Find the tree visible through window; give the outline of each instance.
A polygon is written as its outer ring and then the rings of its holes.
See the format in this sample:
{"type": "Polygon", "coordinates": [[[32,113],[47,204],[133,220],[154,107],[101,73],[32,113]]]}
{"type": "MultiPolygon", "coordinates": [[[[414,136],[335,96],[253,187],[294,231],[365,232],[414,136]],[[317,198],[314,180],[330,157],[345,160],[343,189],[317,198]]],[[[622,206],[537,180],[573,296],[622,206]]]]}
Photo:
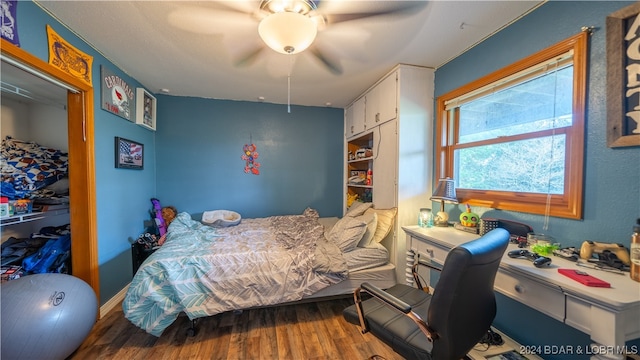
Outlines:
{"type": "Polygon", "coordinates": [[[585,92],[587,33],[582,33],[531,56],[519,62],[443,96],[438,99],[438,135],[437,152],[440,156],[436,174],[452,177],[456,182],[458,196],[462,202],[501,209],[521,211],[580,219],[582,206],[582,183],[585,92]]]}

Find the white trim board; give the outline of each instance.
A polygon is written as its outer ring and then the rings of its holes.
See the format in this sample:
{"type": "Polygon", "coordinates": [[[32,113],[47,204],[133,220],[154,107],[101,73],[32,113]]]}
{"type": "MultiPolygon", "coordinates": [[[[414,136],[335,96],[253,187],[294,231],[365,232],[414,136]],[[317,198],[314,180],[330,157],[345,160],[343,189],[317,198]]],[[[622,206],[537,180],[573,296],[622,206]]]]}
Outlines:
{"type": "Polygon", "coordinates": [[[101,319],[106,316],[109,312],[123,301],[130,284],[129,282],[122,290],[121,290],[104,304],[100,308],[100,314],[99,318],[101,319]]]}

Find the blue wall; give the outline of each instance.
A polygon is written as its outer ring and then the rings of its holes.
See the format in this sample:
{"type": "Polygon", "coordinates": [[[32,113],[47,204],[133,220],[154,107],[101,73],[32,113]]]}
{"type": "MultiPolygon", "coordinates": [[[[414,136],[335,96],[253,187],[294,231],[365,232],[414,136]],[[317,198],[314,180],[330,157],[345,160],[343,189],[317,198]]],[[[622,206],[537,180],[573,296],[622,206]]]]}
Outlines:
{"type": "Polygon", "coordinates": [[[300,213],[308,206],[316,208],[322,216],[338,216],[342,214],[343,110],[333,108],[293,107],[289,115],[283,105],[158,96],[157,132],[151,131],[101,109],[100,66],[104,65],[134,88],[144,86],[112,63],[33,2],[19,1],[17,13],[18,31],[21,48],[44,61],[48,61],[48,48],[45,25],[50,25],[63,38],[77,48],[93,57],[93,72],[95,127],[95,171],[97,194],[98,255],[100,278],[100,304],[104,304],[126,286],[132,278],[130,244],[144,231],[150,217],[150,198],[158,197],[164,205],[175,205],[179,210],[195,214],[214,209],[229,209],[238,211],[245,217],[300,213]],[[127,138],[144,144],[144,170],[117,169],[114,165],[114,136],[127,138]],[[263,166],[259,176],[243,174],[242,148],[251,138],[257,144],[263,166]]]}
{"type": "MultiPolygon", "coordinates": [[[[632,147],[611,149],[606,146],[606,81],[605,20],[607,15],[634,2],[588,1],[551,1],[438,69],[435,74],[435,96],[437,97],[578,33],[582,26],[595,26],[596,30],[590,38],[590,46],[586,135],[584,187],[584,218],[580,220],[550,218],[548,231],[543,231],[544,216],[474,207],[474,211],[486,217],[511,219],[529,224],[538,232],[543,232],[553,236],[564,246],[579,246],[585,240],[622,243],[629,247],[631,230],[636,218],[640,217],[640,147],[632,147]]],[[[588,336],[501,295],[499,302],[499,309],[495,324],[523,344],[529,345],[572,344],[584,347],[589,344],[588,336]]],[[[448,206],[448,210],[455,218],[463,210],[463,205],[448,206]]]]}
{"type": "Polygon", "coordinates": [[[46,33],[46,25],[51,25],[55,32],[78,49],[93,56],[92,81],[94,89],[95,149],[95,176],[96,180],[98,259],[100,267],[100,303],[103,304],[130,282],[132,270],[129,239],[137,237],[140,232],[144,230],[144,221],[148,218],[149,200],[156,192],[155,136],[153,132],[106,111],[101,109],[100,66],[105,66],[125,81],[134,89],[143,85],[130,77],[31,1],[19,1],[17,9],[18,32],[21,48],[44,61],[48,61],[48,47],[46,33]],[[114,136],[122,137],[145,144],[144,170],[116,169],[114,165],[114,136]]]}
{"type": "Polygon", "coordinates": [[[343,109],[293,106],[288,114],[286,105],[166,96],[158,96],[157,175],[158,196],[163,204],[176,206],[178,210],[191,213],[197,220],[203,211],[221,209],[233,210],[248,218],[287,214],[301,214],[306,207],[313,207],[323,216],[341,216],[343,192],[343,149],[344,127],[343,109]],[[257,146],[260,175],[244,173],[245,162],[241,159],[244,145],[252,142],[257,146]]]}

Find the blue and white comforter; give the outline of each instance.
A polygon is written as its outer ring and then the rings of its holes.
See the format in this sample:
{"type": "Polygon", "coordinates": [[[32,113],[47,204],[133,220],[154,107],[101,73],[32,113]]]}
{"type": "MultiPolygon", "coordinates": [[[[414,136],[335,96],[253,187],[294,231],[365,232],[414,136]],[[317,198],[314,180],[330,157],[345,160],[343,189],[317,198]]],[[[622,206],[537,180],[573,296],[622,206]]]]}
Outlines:
{"type": "Polygon", "coordinates": [[[134,276],[123,303],[124,314],[132,323],[157,337],[184,311],[191,320],[232,310],[269,305],[298,300],[321,289],[346,279],[348,273],[347,266],[337,246],[325,239],[323,226],[318,221],[317,212],[308,208],[303,215],[276,216],[256,219],[245,219],[237,226],[225,228],[213,228],[192,220],[189,214],[181,212],[171,224],[165,244],[145,261],[134,276]]]}

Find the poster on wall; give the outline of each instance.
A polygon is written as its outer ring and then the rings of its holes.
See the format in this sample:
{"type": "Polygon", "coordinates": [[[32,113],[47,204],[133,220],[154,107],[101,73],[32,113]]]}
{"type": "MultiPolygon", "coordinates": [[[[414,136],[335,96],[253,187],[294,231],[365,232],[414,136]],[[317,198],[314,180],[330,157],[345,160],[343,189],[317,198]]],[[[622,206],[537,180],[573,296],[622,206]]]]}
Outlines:
{"type": "Polygon", "coordinates": [[[18,35],[17,18],[17,10],[18,0],[1,0],[0,4],[1,6],[1,30],[0,28],[1,37],[6,40],[17,46],[20,46],[19,41],[18,35]]]}
{"type": "Polygon", "coordinates": [[[607,142],[609,147],[640,146],[640,3],[636,3],[610,14],[606,19],[607,79],[607,142]]]}
{"type": "Polygon", "coordinates": [[[140,143],[119,137],[115,137],[115,168],[135,169],[142,170],[144,161],[144,145],[140,143]]]}
{"type": "Polygon", "coordinates": [[[101,65],[101,108],[125,119],[133,122],[132,106],[135,104],[135,94],[132,88],[122,79],[106,67],[101,65]]]}
{"type": "Polygon", "coordinates": [[[49,64],[52,65],[91,86],[92,86],[92,65],[93,57],[82,52],[63,39],[53,30],[51,26],[47,25],[46,27],[49,51],[49,64]]]}

